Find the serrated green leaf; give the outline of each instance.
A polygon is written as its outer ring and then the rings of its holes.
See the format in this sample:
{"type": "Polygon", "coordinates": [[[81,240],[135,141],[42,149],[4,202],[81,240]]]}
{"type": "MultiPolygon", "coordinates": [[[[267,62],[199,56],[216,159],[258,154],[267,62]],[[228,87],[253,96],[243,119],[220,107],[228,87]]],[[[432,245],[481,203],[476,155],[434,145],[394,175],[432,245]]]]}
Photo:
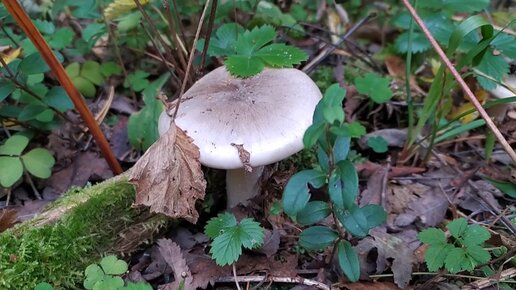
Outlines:
{"type": "Polygon", "coordinates": [[[363,77],[359,77],[355,79],[355,84],[356,88],[359,93],[364,94],[370,97],[374,102],[379,104],[384,103],[388,101],[392,98],[393,93],[389,86],[390,80],[375,73],[366,73],[363,77]]]}
{"type": "Polygon", "coordinates": [[[55,32],[55,26],[52,22],[39,19],[35,19],[32,21],[36,28],[43,34],[51,34],[55,32]]]}
{"type": "Polygon", "coordinates": [[[235,216],[230,213],[226,212],[220,214],[216,217],[211,218],[207,223],[205,227],[204,232],[209,238],[213,239],[220,235],[224,233],[227,228],[236,227],[237,223],[235,216]]]}
{"type": "Polygon", "coordinates": [[[351,282],[355,282],[359,280],[360,276],[360,265],[358,256],[356,252],[348,241],[341,240],[337,245],[337,254],[339,266],[346,276],[351,282]]]}
{"type": "Polygon", "coordinates": [[[0,102],[7,98],[8,96],[16,90],[16,85],[9,80],[7,79],[0,79],[0,102]]]}
{"type": "Polygon", "coordinates": [[[44,100],[46,104],[52,107],[61,112],[65,112],[66,111],[74,108],[74,104],[68,96],[65,90],[60,86],[54,86],[49,90],[45,96],[44,100]]]}
{"type": "Polygon", "coordinates": [[[445,236],[445,234],[441,229],[435,228],[429,228],[422,231],[418,234],[418,239],[423,243],[431,245],[446,244],[447,240],[445,236]]]}
{"type": "Polygon", "coordinates": [[[320,221],[329,216],[331,210],[326,202],[320,201],[311,201],[313,202],[308,202],[304,209],[299,212],[296,217],[297,222],[302,225],[309,225],[314,224],[320,221]]]}
{"type": "Polygon", "coordinates": [[[457,218],[459,219],[455,219],[449,223],[448,223],[447,227],[450,232],[452,236],[458,239],[462,237],[466,231],[468,226],[466,219],[462,218],[457,218]]]}
{"type": "Polygon", "coordinates": [[[28,75],[42,73],[44,73],[50,70],[50,69],[42,57],[38,52],[29,55],[22,60],[19,65],[18,68],[23,74],[28,75]]]}
{"type": "Polygon", "coordinates": [[[138,92],[143,90],[147,87],[149,86],[149,82],[147,78],[150,74],[146,72],[141,70],[136,70],[136,71],[128,75],[126,80],[124,82],[124,87],[129,88],[130,86],[133,90],[138,92]]]}
{"type": "Polygon", "coordinates": [[[235,44],[235,48],[238,55],[246,56],[250,56],[260,48],[270,42],[274,39],[276,35],[276,31],[272,26],[268,25],[253,28],[251,31],[245,31],[238,39],[235,44]]]}
{"type": "Polygon", "coordinates": [[[113,62],[105,62],[100,65],[100,72],[101,72],[103,76],[108,77],[113,75],[117,75],[122,73],[122,68],[117,64],[113,62]]]}
{"type": "Polygon", "coordinates": [[[240,221],[236,228],[239,230],[240,241],[243,247],[249,249],[253,249],[263,244],[264,236],[264,232],[259,223],[250,218],[245,218],[240,221]]]}
{"type": "Polygon", "coordinates": [[[82,30],[81,36],[83,40],[91,46],[96,40],[99,37],[106,33],[106,25],[103,23],[99,23],[93,22],[89,24],[82,30]]]}
{"type": "Polygon", "coordinates": [[[14,184],[19,180],[23,173],[23,167],[22,163],[18,157],[12,157],[0,156],[0,185],[6,188],[10,187],[14,184]]]}
{"type": "MultiPolygon", "coordinates": [[[[501,55],[496,55],[492,49],[488,49],[482,58],[480,62],[476,67],[476,69],[496,80],[501,81],[504,75],[506,75],[509,71],[509,66],[507,62],[503,58],[501,55]]],[[[476,77],[479,83],[484,89],[488,90],[493,89],[497,87],[497,83],[479,74],[475,74],[476,77]]]]}
{"type": "Polygon", "coordinates": [[[427,265],[429,271],[435,272],[439,270],[444,264],[449,252],[454,248],[451,244],[441,243],[439,244],[433,244],[426,250],[425,255],[425,261],[427,265]]]}
{"type": "Polygon", "coordinates": [[[461,243],[466,246],[479,245],[483,244],[486,241],[491,237],[489,231],[480,225],[474,225],[476,224],[472,225],[469,225],[466,229],[462,236],[461,243]]]}
{"type": "Polygon", "coordinates": [[[68,27],[64,27],[57,30],[53,35],[52,33],[51,38],[48,43],[53,49],[59,50],[67,47],[71,44],[73,40],[75,35],[72,29],[68,27]]]}
{"type": "Polygon", "coordinates": [[[110,255],[105,257],[101,260],[100,265],[102,268],[105,274],[112,275],[119,275],[123,274],[128,270],[128,266],[126,262],[117,258],[117,257],[113,255],[110,255]]]}
{"type": "Polygon", "coordinates": [[[491,256],[488,251],[487,251],[482,247],[478,245],[471,245],[466,247],[466,251],[467,253],[476,263],[473,267],[475,267],[479,264],[488,263],[491,258],[491,256]]]}
{"type": "Polygon", "coordinates": [[[491,45],[493,46],[504,55],[513,59],[516,59],[516,38],[506,33],[500,33],[492,40],[491,45]]]}
{"type": "Polygon", "coordinates": [[[100,64],[94,61],[86,61],[86,62],[82,64],[81,69],[80,75],[92,83],[98,86],[102,85],[104,81],[104,78],[100,72],[101,70],[100,64]]]}
{"type": "Polygon", "coordinates": [[[257,74],[262,71],[265,66],[264,62],[260,58],[252,56],[232,55],[227,57],[224,63],[231,74],[240,77],[249,77],[257,74]]]}
{"type": "Polygon", "coordinates": [[[386,140],[383,137],[379,136],[373,136],[367,139],[367,144],[374,152],[379,153],[384,153],[388,151],[388,144],[386,140]]]}
{"type": "Polygon", "coordinates": [[[284,189],[283,196],[283,207],[286,214],[293,218],[297,216],[298,212],[304,209],[310,198],[308,183],[314,188],[318,188],[324,185],[326,176],[322,172],[315,170],[304,170],[297,173],[291,177],[284,189]]]}
{"type": "Polygon", "coordinates": [[[299,64],[304,61],[308,58],[307,54],[299,48],[280,43],[268,45],[262,48],[253,54],[254,56],[258,57],[268,65],[272,67],[291,67],[295,64],[299,64]]]}
{"type": "Polygon", "coordinates": [[[489,5],[490,1],[488,0],[426,0],[419,3],[419,8],[431,8],[453,12],[469,13],[479,11],[485,9],[489,5]]]}
{"type": "MultiPolygon", "coordinates": [[[[420,53],[425,51],[431,48],[430,44],[423,33],[417,32],[413,32],[412,35],[410,48],[412,53],[420,53]]],[[[403,32],[398,36],[394,42],[394,46],[399,53],[407,53],[409,48],[409,32],[403,32]]]]}
{"type": "MultiPolygon", "coordinates": [[[[235,44],[239,36],[245,31],[243,27],[236,23],[228,23],[224,24],[217,29],[215,33],[215,37],[212,37],[209,44],[208,53],[211,56],[221,56],[235,54],[235,44]]],[[[199,42],[197,48],[200,52],[203,50],[204,42],[199,42]]]]}
{"type": "Polygon", "coordinates": [[[448,254],[445,259],[445,268],[451,273],[456,273],[465,270],[472,270],[475,266],[471,265],[470,260],[467,255],[465,249],[459,248],[453,248],[448,251],[448,254]]]}
{"type": "Polygon", "coordinates": [[[83,286],[87,289],[93,289],[93,288],[97,282],[99,282],[103,280],[105,274],[104,273],[100,266],[96,264],[91,264],[85,269],[85,273],[86,277],[83,283],[83,286]]]}
{"type": "Polygon", "coordinates": [[[299,244],[304,248],[311,251],[323,250],[329,246],[338,238],[338,234],[333,230],[325,226],[314,226],[306,229],[299,235],[299,244]]]}
{"type": "Polygon", "coordinates": [[[50,177],[52,168],[55,163],[55,159],[47,149],[41,148],[36,148],[21,156],[24,166],[28,172],[35,176],[39,178],[46,178],[50,177]]]}
{"type": "Polygon", "coordinates": [[[25,149],[29,142],[29,138],[23,135],[14,135],[8,138],[4,143],[5,144],[0,145],[0,155],[17,156],[19,156],[23,151],[25,149]]]}

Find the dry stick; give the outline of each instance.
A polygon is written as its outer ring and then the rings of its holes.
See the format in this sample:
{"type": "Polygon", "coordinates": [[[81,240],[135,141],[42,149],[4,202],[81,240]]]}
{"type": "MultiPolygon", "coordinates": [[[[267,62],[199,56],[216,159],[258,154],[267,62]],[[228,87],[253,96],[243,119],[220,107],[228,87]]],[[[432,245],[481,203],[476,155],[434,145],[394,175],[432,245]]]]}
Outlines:
{"type": "Polygon", "coordinates": [[[210,13],[208,26],[205,38],[205,41],[203,49],[201,58],[201,62],[199,71],[203,72],[206,57],[213,28],[218,0],[213,0],[212,7],[210,13]]]}
{"type": "Polygon", "coordinates": [[[216,282],[221,283],[240,282],[258,282],[269,281],[279,283],[293,283],[300,284],[308,286],[313,286],[319,289],[326,290],[330,290],[329,286],[323,283],[313,280],[307,279],[300,277],[270,277],[264,276],[254,275],[252,276],[248,276],[226,277],[221,277],[216,279],[216,282]]]}
{"type": "Polygon", "coordinates": [[[121,167],[111,149],[108,142],[100,128],[79,92],[72,82],[61,64],[57,59],[50,48],[19,3],[15,0],[2,0],[8,11],[29,38],[41,54],[43,58],[50,68],[71,99],[74,104],[75,108],[79,113],[83,119],[97,143],[111,169],[115,174],[119,174],[123,172],[121,167]]]}
{"type": "Polygon", "coordinates": [[[516,163],[516,152],[511,147],[496,126],[482,106],[471,90],[460,75],[430,32],[422,20],[418,15],[414,8],[409,2],[409,0],[402,0],[403,3],[416,22],[420,27],[427,38],[443,62],[459,84],[470,101],[485,121],[488,126],[501,144],[504,149],[510,156],[514,163],[516,163]]]}
{"type": "Polygon", "coordinates": [[[188,76],[190,73],[195,52],[196,43],[197,43],[204,20],[207,9],[211,1],[212,0],[207,0],[205,4],[205,6],[201,15],[194,40],[191,49],[185,73],[181,87],[179,95],[173,116],[172,117],[172,122],[175,122],[175,119],[177,115],[179,107],[181,103],[181,99],[184,93],[186,87],[188,76]]]}
{"type": "Polygon", "coordinates": [[[177,29],[176,28],[174,19],[172,18],[172,14],[170,8],[170,4],[169,6],[168,0],[164,0],[163,5],[166,11],[166,14],[169,30],[172,36],[176,46],[176,51],[178,51],[178,57],[183,71],[186,70],[186,58],[185,54],[187,52],[183,50],[184,45],[181,42],[179,38],[177,29]]]}

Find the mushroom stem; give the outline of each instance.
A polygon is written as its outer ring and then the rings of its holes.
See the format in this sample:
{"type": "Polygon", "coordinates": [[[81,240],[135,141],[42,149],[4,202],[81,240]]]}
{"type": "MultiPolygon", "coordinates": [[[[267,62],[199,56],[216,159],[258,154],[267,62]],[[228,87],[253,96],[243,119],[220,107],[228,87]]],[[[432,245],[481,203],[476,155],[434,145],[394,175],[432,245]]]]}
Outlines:
{"type": "Polygon", "coordinates": [[[227,207],[228,209],[236,206],[240,203],[244,204],[259,193],[261,187],[260,183],[260,179],[264,169],[264,166],[252,167],[252,172],[248,172],[243,169],[244,168],[227,170],[226,175],[227,207]]]}

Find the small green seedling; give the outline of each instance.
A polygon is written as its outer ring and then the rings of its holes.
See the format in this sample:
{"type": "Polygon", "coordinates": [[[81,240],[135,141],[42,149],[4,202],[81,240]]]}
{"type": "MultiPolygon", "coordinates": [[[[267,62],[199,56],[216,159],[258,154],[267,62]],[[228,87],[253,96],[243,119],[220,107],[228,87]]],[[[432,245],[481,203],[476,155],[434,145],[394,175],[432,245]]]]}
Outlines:
{"type": "Polygon", "coordinates": [[[54,158],[48,150],[43,148],[35,148],[26,153],[23,154],[29,142],[29,138],[23,135],[17,134],[19,135],[14,135],[7,139],[4,144],[0,145],[0,186],[8,188],[15,184],[21,177],[25,170],[34,176],[40,178],[46,178],[50,177],[52,168],[55,162],[54,158]]]}
{"type": "Polygon", "coordinates": [[[467,221],[463,218],[453,220],[446,226],[452,236],[448,239],[443,231],[437,228],[430,228],[419,233],[418,237],[420,241],[429,246],[425,253],[425,260],[430,271],[436,271],[443,267],[451,273],[455,273],[463,271],[471,271],[478,265],[488,262],[491,258],[490,254],[482,246],[486,240],[490,239],[490,234],[486,229],[479,225],[468,225],[467,221]]]}
{"type": "Polygon", "coordinates": [[[355,81],[355,85],[358,92],[362,94],[367,95],[373,101],[379,104],[384,103],[388,101],[393,97],[393,93],[389,86],[390,82],[390,79],[381,76],[375,73],[367,73],[362,77],[358,77],[355,81]]]}
{"type": "Polygon", "coordinates": [[[264,243],[264,232],[259,223],[249,218],[243,219],[238,223],[234,215],[226,212],[218,215],[217,217],[210,219],[205,227],[205,234],[213,240],[210,251],[212,257],[218,265],[222,266],[232,264],[237,261],[242,253],[242,247],[249,249],[256,248],[264,243]]]}
{"type": "Polygon", "coordinates": [[[367,144],[374,152],[379,153],[384,153],[388,151],[388,144],[386,140],[383,137],[379,136],[374,136],[367,139],[367,144]]]}

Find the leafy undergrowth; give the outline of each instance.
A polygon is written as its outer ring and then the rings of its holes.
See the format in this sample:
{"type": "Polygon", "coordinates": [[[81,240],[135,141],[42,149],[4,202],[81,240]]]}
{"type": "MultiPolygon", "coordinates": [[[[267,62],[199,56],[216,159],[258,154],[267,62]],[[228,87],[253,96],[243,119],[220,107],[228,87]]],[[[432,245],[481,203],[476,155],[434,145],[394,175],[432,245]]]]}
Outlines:
{"type": "MultiPolygon", "coordinates": [[[[0,3],[0,125],[0,232],[0,283],[0,289],[28,289],[43,281],[56,289],[78,287],[88,278],[87,288],[98,289],[103,278],[131,290],[129,280],[167,289],[235,287],[235,276],[241,287],[264,286],[287,288],[295,284],[314,285],[321,289],[396,289],[410,287],[441,289],[496,287],[510,290],[514,285],[516,236],[516,166],[447,69],[405,7],[398,1],[298,1],[220,1],[212,14],[208,8],[198,41],[193,41],[205,1],[116,1],[23,1],[27,12],[88,104],[124,168],[141,169],[132,175],[138,191],[135,202],[133,187],[123,182],[90,200],[76,212],[50,225],[36,226],[41,209],[50,204],[50,209],[76,204],[75,198],[108,185],[71,190],[64,199],[53,202],[72,187],[109,179],[113,175],[67,95],[22,29],[0,3]],[[248,204],[226,211],[224,172],[199,166],[199,153],[184,132],[172,133],[158,140],[158,119],[161,112],[176,105],[164,101],[178,96],[185,79],[187,88],[203,75],[223,64],[232,75],[249,78],[266,68],[295,67],[306,71],[325,95],[304,138],[304,150],[264,170],[262,192],[248,204]],[[102,265],[101,256],[139,249],[124,258],[130,266],[109,274],[102,265]],[[151,206],[151,210],[187,220],[158,235],[165,222],[162,216],[130,208],[133,204],[151,206]],[[140,245],[147,237],[161,237],[156,243],[140,245]],[[118,233],[132,240],[118,246],[118,233]],[[146,225],[137,222],[144,217],[157,218],[146,225]],[[340,43],[347,31],[354,32],[340,43]],[[195,54],[188,66],[191,50],[195,54]]],[[[510,145],[516,144],[515,78],[516,55],[515,10],[505,1],[471,0],[414,1],[417,12],[510,145]]]]}

